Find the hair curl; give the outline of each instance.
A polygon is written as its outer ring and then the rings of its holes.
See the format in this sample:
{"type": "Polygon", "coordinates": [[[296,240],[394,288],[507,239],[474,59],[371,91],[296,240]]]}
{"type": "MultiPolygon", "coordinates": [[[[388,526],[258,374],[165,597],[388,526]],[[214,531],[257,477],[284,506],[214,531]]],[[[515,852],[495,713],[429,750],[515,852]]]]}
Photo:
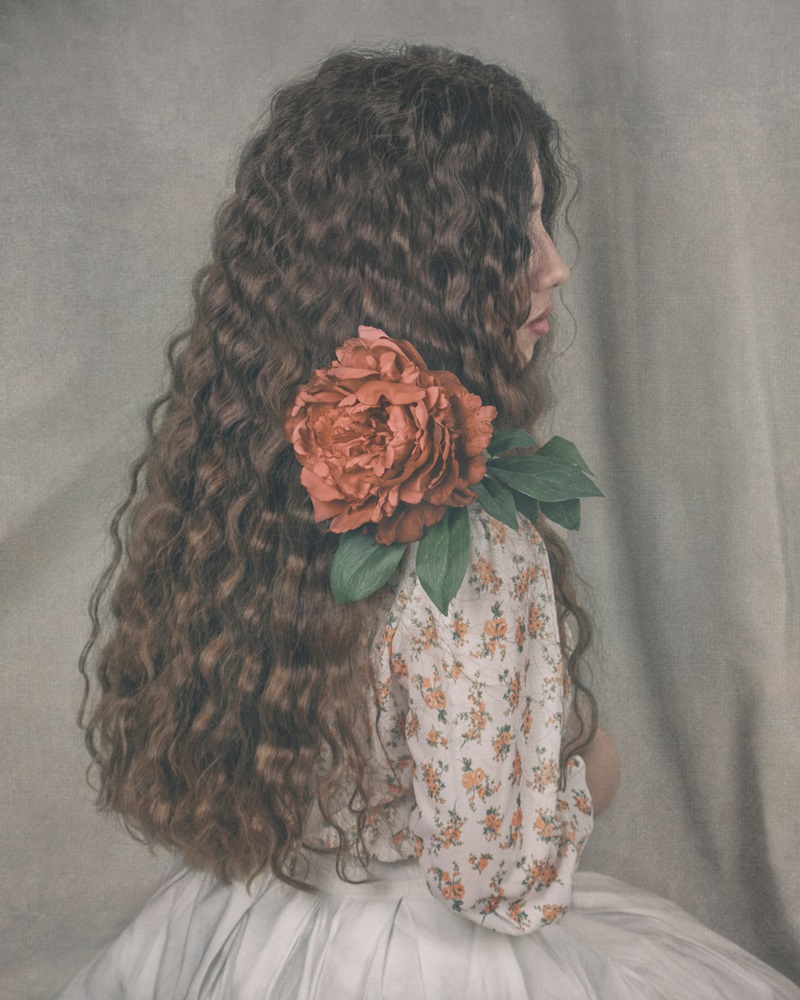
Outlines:
{"type": "MultiPolygon", "coordinates": [[[[381,52],[343,52],[325,60],[316,73],[277,92],[267,121],[243,149],[234,193],[217,212],[212,261],[196,275],[192,324],[169,343],[170,387],[148,412],[149,442],[132,470],[129,494],[112,521],[114,556],[91,598],[92,633],[80,661],[87,687],[80,719],[99,778],[99,806],[119,813],[132,833],[181,849],[190,865],[215,871],[223,879],[252,877],[267,867],[290,884],[307,887],[289,871],[315,803],[330,822],[336,789],[349,788],[360,831],[368,800],[362,742],[367,707],[352,696],[371,676],[365,640],[376,628],[374,600],[338,607],[329,590],[329,568],[336,539],[314,523],[312,508],[281,426],[281,411],[299,384],[330,363],[337,347],[363,322],[412,341],[432,368],[447,368],[498,412],[498,427],[530,425],[548,402],[537,364],[521,365],[514,334],[528,316],[532,165],[538,161],[544,184],[543,223],[552,230],[564,195],[565,168],[556,124],[513,75],[472,57],[422,45],[381,52]],[[100,698],[89,713],[89,658],[95,659],[100,698]]],[[[588,621],[574,598],[566,549],[551,530],[540,524],[551,555],[569,674],[580,690],[579,661],[588,640],[588,621]]],[[[363,848],[339,828],[338,858],[363,848]]],[[[589,717],[582,725],[585,744],[596,726],[591,695],[589,717]]]]}

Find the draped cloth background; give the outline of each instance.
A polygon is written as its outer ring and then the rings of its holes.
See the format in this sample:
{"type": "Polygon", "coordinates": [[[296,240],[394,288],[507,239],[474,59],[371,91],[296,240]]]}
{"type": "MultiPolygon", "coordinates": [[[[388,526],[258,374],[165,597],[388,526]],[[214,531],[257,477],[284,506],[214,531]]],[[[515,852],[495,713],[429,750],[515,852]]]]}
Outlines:
{"type": "MultiPolygon", "coordinates": [[[[797,163],[800,157],[800,4],[791,0],[495,0],[491,3],[367,0],[5,0],[0,12],[4,211],[0,438],[2,442],[2,702],[0,798],[3,852],[2,993],[10,997],[49,997],[147,897],[166,865],[94,813],[84,777],[86,758],[74,719],[82,688],[74,665],[87,632],[86,602],[107,555],[104,527],[125,489],[126,469],[143,440],[143,410],[163,382],[163,342],[188,311],[190,277],[207,256],[212,210],[231,185],[235,153],[275,87],[340,45],[398,39],[444,43],[509,65],[534,85],[563,125],[583,175],[583,196],[572,216],[581,246],[555,351],[559,401],[550,428],[578,440],[608,497],[585,505],[584,525],[574,547],[597,623],[596,683],[605,722],[620,743],[624,785],[614,808],[598,824],[584,864],[659,892],[796,978],[800,975],[798,559],[800,381],[797,163]]],[[[561,249],[574,266],[575,246],[563,238],[561,249]]]]}

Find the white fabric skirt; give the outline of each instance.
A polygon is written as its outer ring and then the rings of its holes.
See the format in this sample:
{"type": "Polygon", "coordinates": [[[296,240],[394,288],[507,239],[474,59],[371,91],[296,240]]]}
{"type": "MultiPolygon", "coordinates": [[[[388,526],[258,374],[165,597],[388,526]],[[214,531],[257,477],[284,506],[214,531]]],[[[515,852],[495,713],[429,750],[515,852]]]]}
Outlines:
{"type": "Polygon", "coordinates": [[[672,903],[599,874],[578,873],[572,908],[556,923],[528,935],[508,936],[490,931],[448,911],[429,894],[420,868],[415,861],[369,865],[376,881],[356,886],[339,880],[328,858],[315,861],[311,876],[322,891],[312,894],[296,890],[270,876],[255,882],[250,891],[242,884],[224,885],[211,875],[183,869],[169,877],[131,924],[60,994],[58,1000],[363,1000],[630,1000],[776,1000],[800,1000],[800,989],[754,957],[708,929],[672,903]]]}

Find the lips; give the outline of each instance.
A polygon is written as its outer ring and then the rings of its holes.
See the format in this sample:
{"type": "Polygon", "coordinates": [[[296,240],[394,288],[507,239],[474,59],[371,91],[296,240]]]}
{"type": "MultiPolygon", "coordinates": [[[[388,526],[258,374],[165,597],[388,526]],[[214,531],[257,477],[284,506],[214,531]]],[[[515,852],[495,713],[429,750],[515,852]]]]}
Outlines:
{"type": "Polygon", "coordinates": [[[531,331],[534,335],[539,336],[546,334],[549,330],[549,324],[548,320],[553,308],[549,306],[539,314],[525,324],[526,328],[531,331]]]}

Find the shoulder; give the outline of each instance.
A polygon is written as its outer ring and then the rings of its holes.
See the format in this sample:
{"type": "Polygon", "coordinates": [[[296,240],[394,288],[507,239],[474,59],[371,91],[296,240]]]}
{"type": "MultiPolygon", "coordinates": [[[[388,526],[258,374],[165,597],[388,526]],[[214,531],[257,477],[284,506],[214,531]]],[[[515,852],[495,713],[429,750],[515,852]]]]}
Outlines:
{"type": "Polygon", "coordinates": [[[474,502],[469,507],[471,543],[471,557],[476,558],[492,556],[498,559],[515,561],[548,560],[546,547],[536,527],[522,514],[517,515],[518,525],[516,530],[488,514],[478,503],[474,502]]]}
{"type": "Polygon", "coordinates": [[[534,589],[549,591],[552,587],[548,551],[536,527],[524,515],[519,515],[517,530],[513,529],[489,514],[475,501],[468,508],[470,531],[470,548],[467,569],[459,591],[445,617],[435,608],[419,582],[415,567],[417,544],[410,545],[392,590],[391,601],[395,613],[423,614],[426,619],[451,618],[467,607],[475,605],[514,604],[529,603],[534,589]]]}

